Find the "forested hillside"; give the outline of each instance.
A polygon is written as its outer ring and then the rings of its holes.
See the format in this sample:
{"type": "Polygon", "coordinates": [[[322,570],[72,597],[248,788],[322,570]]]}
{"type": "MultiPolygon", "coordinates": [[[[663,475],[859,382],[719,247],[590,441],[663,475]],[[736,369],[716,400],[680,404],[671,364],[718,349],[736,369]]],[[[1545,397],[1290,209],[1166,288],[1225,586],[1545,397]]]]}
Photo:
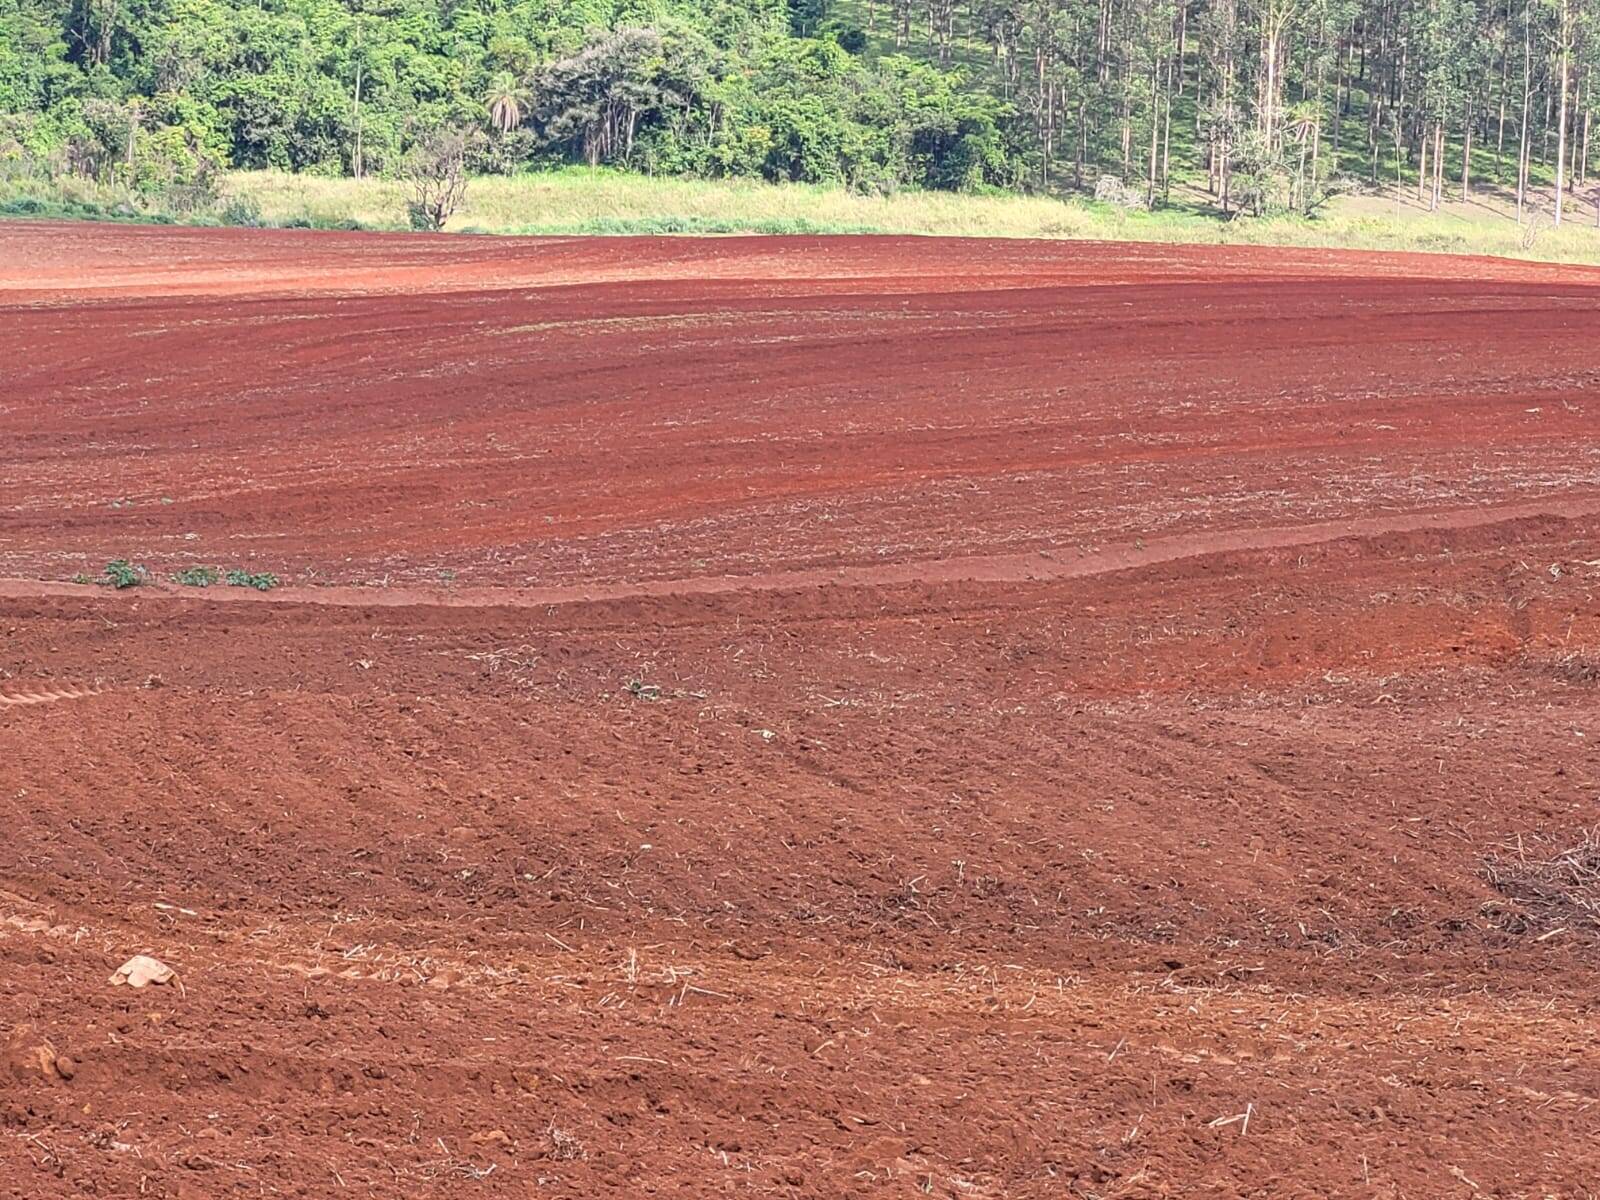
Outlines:
{"type": "Polygon", "coordinates": [[[0,0],[0,171],[82,175],[148,190],[202,188],[218,167],[267,168],[352,176],[395,171],[414,142],[441,128],[474,129],[480,169],[510,173],[557,162],[602,163],[653,174],[841,183],[860,190],[1092,190],[1128,203],[1160,203],[1179,188],[1225,211],[1312,210],[1331,190],[1400,179],[1432,203],[1479,182],[1496,182],[1519,195],[1530,173],[1573,189],[1586,182],[1600,32],[1600,0],[787,0],[0,0]]]}

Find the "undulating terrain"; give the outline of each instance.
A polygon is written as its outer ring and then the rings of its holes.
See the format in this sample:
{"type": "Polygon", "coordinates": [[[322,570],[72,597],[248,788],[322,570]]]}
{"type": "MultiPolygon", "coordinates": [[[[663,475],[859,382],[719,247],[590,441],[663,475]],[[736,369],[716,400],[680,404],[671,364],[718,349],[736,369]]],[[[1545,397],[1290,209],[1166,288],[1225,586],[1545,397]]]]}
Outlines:
{"type": "Polygon", "coordinates": [[[895,239],[521,240],[0,224],[0,1131],[0,1196],[300,1196],[1591,1197],[1600,1175],[1600,551],[1600,273],[1480,260],[1247,249],[895,239]],[[173,582],[196,565],[278,575],[273,590],[173,582]],[[119,964],[143,952],[177,973],[141,991],[108,983],[119,964]],[[141,587],[72,583],[121,558],[149,571],[141,587]]]}

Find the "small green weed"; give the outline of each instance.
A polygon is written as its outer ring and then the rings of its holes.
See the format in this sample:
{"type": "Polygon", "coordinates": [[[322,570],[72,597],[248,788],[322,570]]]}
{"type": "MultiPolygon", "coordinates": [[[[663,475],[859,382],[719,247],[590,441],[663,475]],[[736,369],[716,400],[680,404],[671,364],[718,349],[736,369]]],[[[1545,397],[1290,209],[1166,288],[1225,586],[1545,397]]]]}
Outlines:
{"type": "Polygon", "coordinates": [[[183,586],[196,587],[208,587],[218,582],[220,574],[217,568],[211,567],[195,566],[174,573],[172,577],[174,582],[183,586]]]}

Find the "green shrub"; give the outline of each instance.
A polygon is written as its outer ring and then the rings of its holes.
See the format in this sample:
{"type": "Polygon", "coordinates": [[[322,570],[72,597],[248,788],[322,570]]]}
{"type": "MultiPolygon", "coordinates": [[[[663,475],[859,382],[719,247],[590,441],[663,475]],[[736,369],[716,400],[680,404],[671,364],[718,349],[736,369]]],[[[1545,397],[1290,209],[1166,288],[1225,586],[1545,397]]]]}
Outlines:
{"type": "Polygon", "coordinates": [[[241,569],[232,569],[227,572],[225,579],[229,586],[248,587],[264,592],[271,590],[279,585],[279,577],[270,573],[251,573],[241,569]]]}
{"type": "Polygon", "coordinates": [[[97,583],[120,590],[141,585],[150,577],[148,569],[140,565],[135,565],[124,559],[109,561],[97,583]]]}
{"type": "Polygon", "coordinates": [[[208,587],[216,583],[220,576],[219,572],[216,568],[196,566],[184,569],[172,575],[173,581],[183,586],[198,587],[208,587]]]}
{"type": "Polygon", "coordinates": [[[282,223],[282,227],[288,229],[347,232],[358,232],[366,230],[367,226],[357,218],[310,211],[302,211],[286,218],[282,223]]]}
{"type": "Polygon", "coordinates": [[[224,225],[255,228],[262,225],[262,215],[259,201],[253,196],[235,194],[228,196],[221,206],[219,217],[224,225]]]}

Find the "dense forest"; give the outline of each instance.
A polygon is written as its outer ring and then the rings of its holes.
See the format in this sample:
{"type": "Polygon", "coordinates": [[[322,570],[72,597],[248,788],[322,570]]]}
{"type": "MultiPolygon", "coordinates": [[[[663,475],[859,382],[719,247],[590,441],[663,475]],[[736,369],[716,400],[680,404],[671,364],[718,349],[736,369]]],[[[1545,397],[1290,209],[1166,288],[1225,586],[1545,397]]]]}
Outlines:
{"type": "Polygon", "coordinates": [[[1555,220],[1587,179],[1600,50],[1599,0],[471,0],[0,0],[0,169],[115,178],[143,190],[197,186],[224,166],[358,175],[396,171],[413,145],[442,129],[471,130],[480,169],[513,173],[560,161],[612,165],[636,172],[840,183],[858,189],[1090,189],[1126,203],[1160,203],[1181,186],[1225,212],[1311,211],[1336,189],[1399,180],[1430,204],[1491,181],[1516,196],[1519,216],[1530,175],[1555,183],[1555,220]]]}

